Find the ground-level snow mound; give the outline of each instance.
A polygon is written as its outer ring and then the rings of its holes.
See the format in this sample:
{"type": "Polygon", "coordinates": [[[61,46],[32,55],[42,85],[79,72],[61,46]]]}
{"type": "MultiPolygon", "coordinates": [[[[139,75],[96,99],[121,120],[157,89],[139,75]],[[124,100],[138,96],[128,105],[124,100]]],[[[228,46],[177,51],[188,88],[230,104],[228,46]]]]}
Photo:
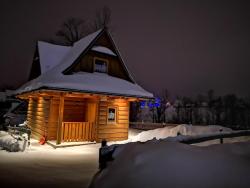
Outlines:
{"type": "Polygon", "coordinates": [[[175,127],[167,127],[155,129],[154,130],[144,131],[135,136],[131,138],[131,141],[135,142],[138,141],[144,142],[148,140],[150,140],[154,138],[159,139],[163,139],[167,137],[173,137],[178,135],[179,134],[184,135],[188,135],[192,136],[197,135],[210,134],[222,132],[230,132],[233,130],[232,129],[220,126],[215,125],[203,126],[195,126],[183,124],[175,127]]]}
{"type": "Polygon", "coordinates": [[[244,188],[248,188],[250,183],[249,167],[250,165],[250,142],[229,144],[217,145],[204,147],[200,147],[173,142],[161,141],[151,141],[144,143],[130,143],[123,145],[121,149],[117,148],[114,153],[114,160],[103,170],[94,177],[91,187],[94,188],[128,188],[139,188],[137,187],[150,188],[154,187],[161,188],[176,188],[191,187],[214,188],[231,187],[244,188]]]}

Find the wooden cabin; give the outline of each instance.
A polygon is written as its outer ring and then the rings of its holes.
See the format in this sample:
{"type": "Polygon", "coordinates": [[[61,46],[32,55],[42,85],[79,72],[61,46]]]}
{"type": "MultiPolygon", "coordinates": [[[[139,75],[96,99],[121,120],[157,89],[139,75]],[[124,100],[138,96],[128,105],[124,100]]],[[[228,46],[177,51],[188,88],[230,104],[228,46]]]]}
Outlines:
{"type": "Polygon", "coordinates": [[[131,101],[153,98],[152,94],[146,91],[135,82],[128,70],[110,34],[106,29],[101,29],[81,39],[72,46],[61,46],[39,41],[32,66],[29,82],[25,84],[16,91],[17,97],[24,99],[29,101],[27,117],[28,125],[32,132],[32,136],[37,139],[46,138],[46,140],[56,140],[57,145],[63,142],[82,141],[95,141],[99,142],[104,139],[108,141],[123,140],[128,139],[129,115],[129,105],[131,101]]]}

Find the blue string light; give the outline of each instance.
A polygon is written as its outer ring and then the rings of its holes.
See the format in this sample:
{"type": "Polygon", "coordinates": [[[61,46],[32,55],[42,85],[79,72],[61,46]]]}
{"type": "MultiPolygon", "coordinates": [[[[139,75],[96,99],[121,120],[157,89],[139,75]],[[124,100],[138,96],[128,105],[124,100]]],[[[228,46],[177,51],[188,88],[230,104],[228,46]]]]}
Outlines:
{"type": "Polygon", "coordinates": [[[155,99],[147,102],[145,101],[140,101],[140,108],[142,109],[146,107],[147,106],[151,109],[155,108],[159,108],[161,104],[161,100],[159,97],[155,99]]]}
{"type": "Polygon", "coordinates": [[[146,105],[146,101],[140,101],[140,108],[142,108],[143,109],[146,105]]]}

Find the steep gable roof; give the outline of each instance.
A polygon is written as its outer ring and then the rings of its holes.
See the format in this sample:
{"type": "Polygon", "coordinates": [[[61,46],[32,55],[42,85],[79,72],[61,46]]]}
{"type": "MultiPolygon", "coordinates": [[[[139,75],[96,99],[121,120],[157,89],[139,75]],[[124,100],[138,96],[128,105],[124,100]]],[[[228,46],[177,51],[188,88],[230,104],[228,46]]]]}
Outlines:
{"type": "MultiPolygon", "coordinates": [[[[101,29],[83,38],[77,42],[71,47],[66,49],[60,49],[63,55],[59,56],[56,56],[56,62],[52,62],[54,66],[46,71],[37,78],[27,83],[17,90],[17,94],[45,88],[61,90],[72,90],[81,92],[102,93],[123,96],[123,95],[128,96],[151,98],[154,96],[143,89],[138,85],[134,81],[121,57],[119,52],[109,32],[105,29],[101,29]],[[100,73],[88,73],[84,72],[81,74],[75,74],[69,75],[65,74],[76,62],[77,64],[77,59],[81,57],[89,50],[94,46],[96,40],[104,33],[107,34],[114,47],[115,53],[121,61],[124,68],[128,75],[131,80],[131,82],[121,79],[100,73]],[[57,61],[61,58],[60,62],[57,61]]],[[[48,63],[47,61],[45,65],[48,63]]]]}
{"type": "MultiPolygon", "coordinates": [[[[107,29],[104,28],[104,29],[99,30],[87,36],[75,43],[74,43],[73,47],[71,51],[72,51],[76,52],[73,54],[78,54],[78,57],[73,59],[73,58],[64,65],[68,64],[66,65],[68,66],[64,71],[63,69],[63,73],[67,73],[72,67],[73,66],[77,63],[77,59],[83,57],[86,53],[88,50],[93,49],[94,46],[96,41],[104,34],[108,34],[107,35],[115,51],[115,53],[119,59],[127,75],[131,82],[136,83],[132,76],[129,72],[127,67],[124,62],[118,49],[115,43],[107,29]],[[92,39],[90,42],[89,39],[92,39]]],[[[69,56],[72,56],[70,53],[69,56]]]]}

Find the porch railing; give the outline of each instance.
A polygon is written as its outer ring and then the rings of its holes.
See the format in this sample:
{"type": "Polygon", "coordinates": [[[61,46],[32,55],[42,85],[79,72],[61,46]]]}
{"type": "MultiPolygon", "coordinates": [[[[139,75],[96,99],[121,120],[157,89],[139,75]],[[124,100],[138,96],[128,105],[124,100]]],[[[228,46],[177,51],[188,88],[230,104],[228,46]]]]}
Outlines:
{"type": "Polygon", "coordinates": [[[62,138],[61,140],[65,142],[69,142],[84,141],[94,141],[95,139],[95,123],[91,122],[63,122],[62,125],[62,130],[61,134],[62,138]]]}

